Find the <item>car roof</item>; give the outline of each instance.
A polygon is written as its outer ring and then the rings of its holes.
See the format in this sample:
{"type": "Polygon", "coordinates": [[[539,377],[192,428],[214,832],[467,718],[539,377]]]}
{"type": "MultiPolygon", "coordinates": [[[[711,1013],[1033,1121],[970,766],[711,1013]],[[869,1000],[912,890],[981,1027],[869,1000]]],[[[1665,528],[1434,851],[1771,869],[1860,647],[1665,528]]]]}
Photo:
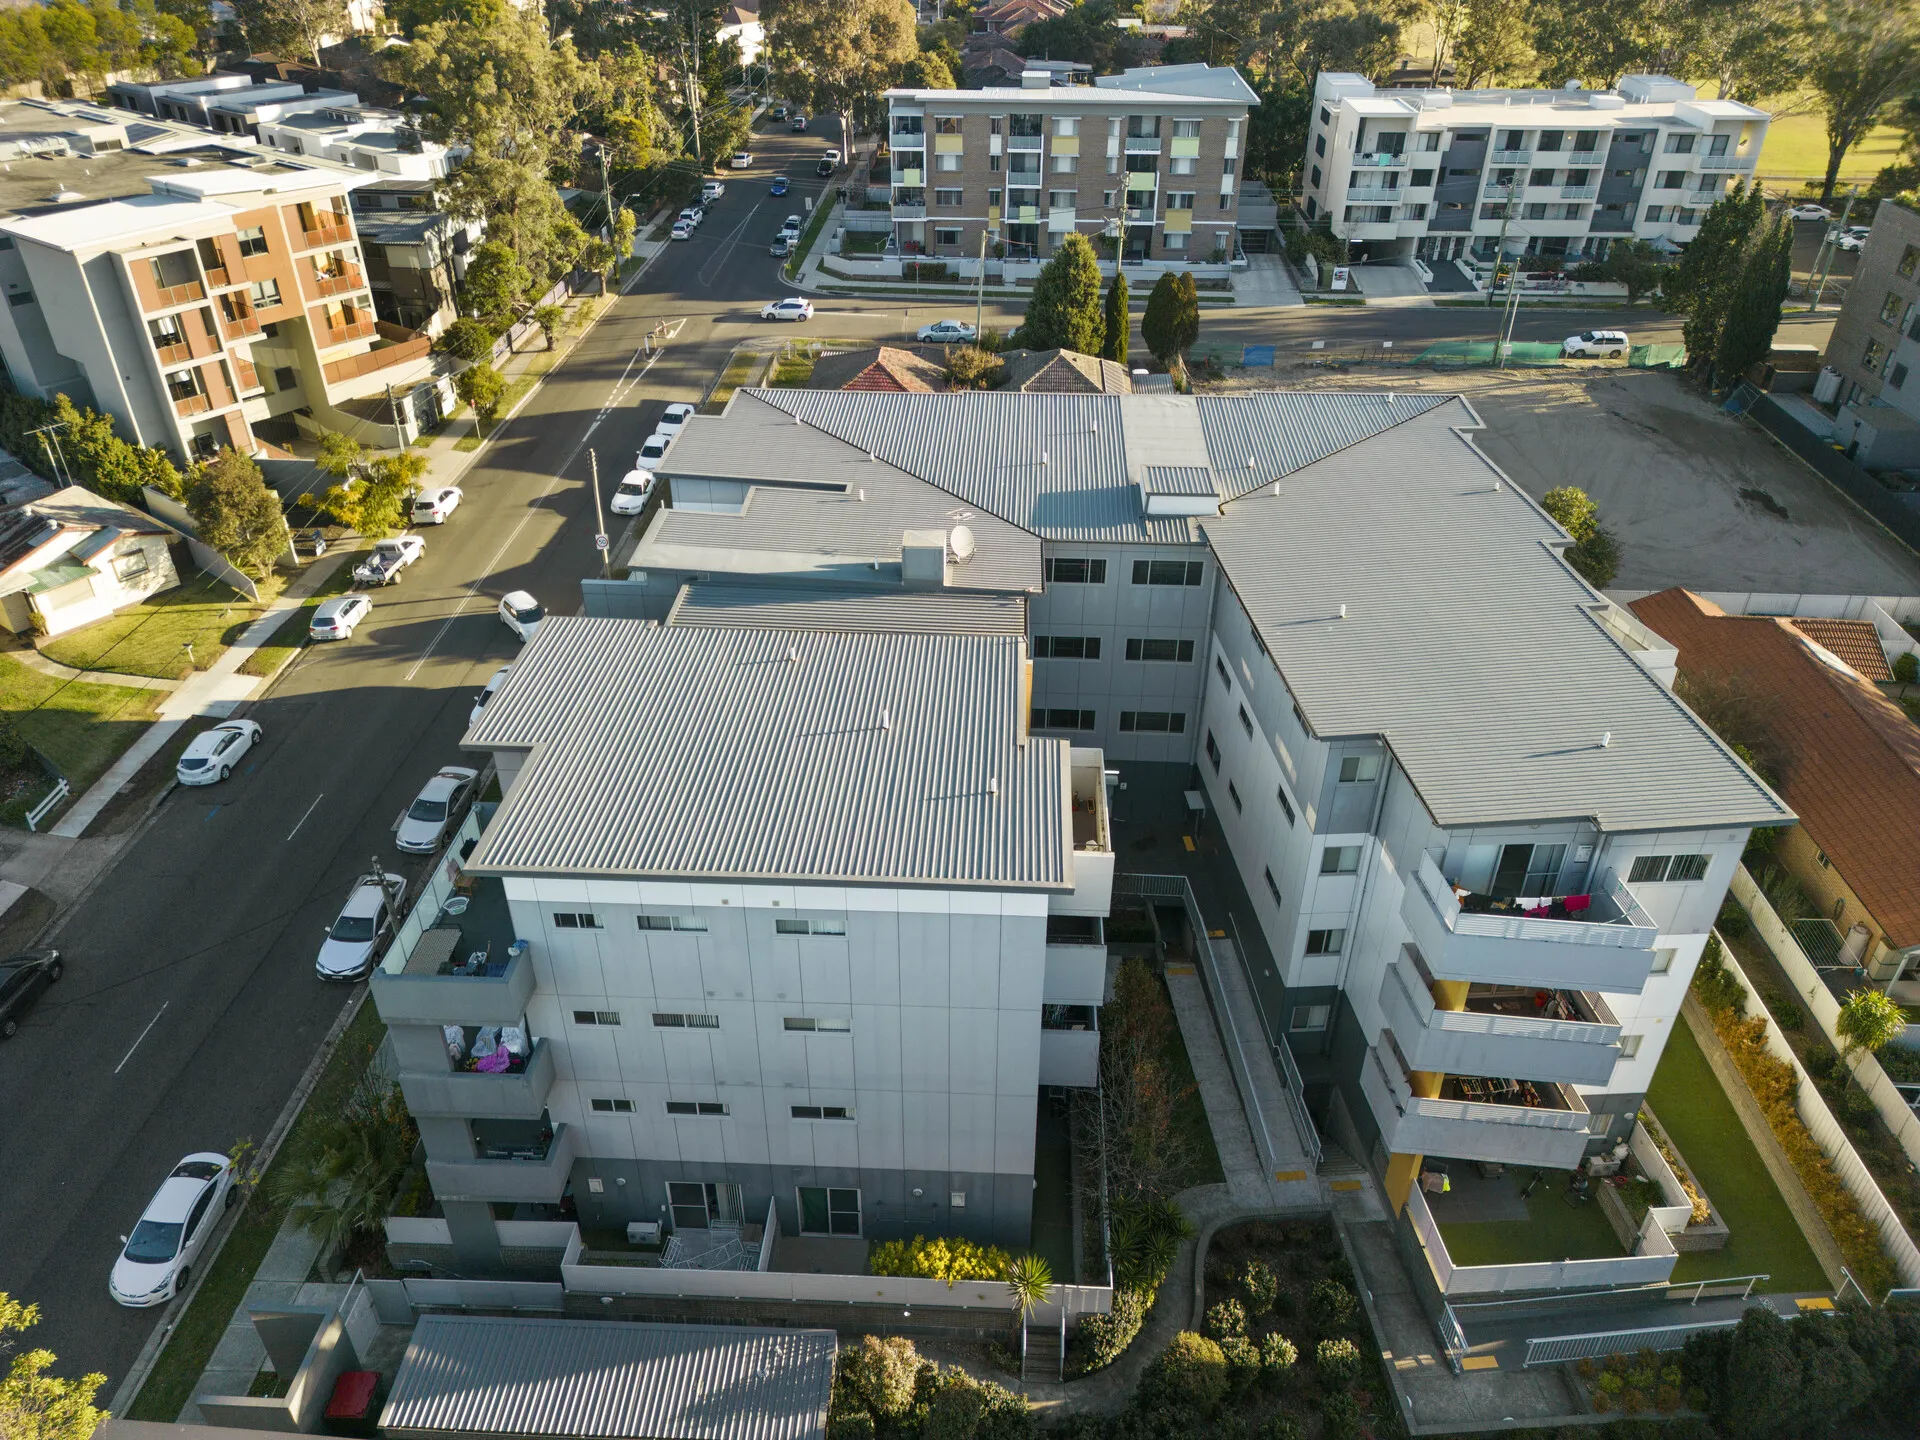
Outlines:
{"type": "Polygon", "coordinates": [[[329,598],[316,607],[315,618],[333,618],[350,609],[357,608],[362,605],[371,605],[364,596],[354,595],[346,595],[329,598]]]}
{"type": "Polygon", "coordinates": [[[372,916],[377,912],[385,897],[385,892],[379,884],[370,881],[356,886],[339,912],[342,917],[372,916]]]}
{"type": "Polygon", "coordinates": [[[504,595],[502,603],[513,605],[516,609],[539,604],[529,592],[522,590],[515,590],[504,595]]]}
{"type": "Polygon", "coordinates": [[[457,787],[473,780],[478,772],[464,767],[446,767],[430,779],[422,789],[418,798],[427,799],[443,799],[450,795],[457,787]]]}
{"type": "Polygon", "coordinates": [[[209,1182],[195,1178],[170,1175],[161,1185],[142,1214],[141,1219],[164,1223],[183,1223],[194,1202],[203,1192],[209,1182]]]}
{"type": "Polygon", "coordinates": [[[690,416],[696,412],[696,406],[688,402],[675,402],[666,407],[665,414],[672,415],[690,416]]]}
{"type": "Polygon", "coordinates": [[[195,737],[182,753],[183,758],[205,756],[212,753],[222,740],[232,733],[244,733],[247,727],[235,722],[227,722],[210,728],[195,737]]]}
{"type": "Polygon", "coordinates": [[[503,682],[512,667],[508,664],[503,666],[489,679],[485,688],[493,689],[503,682]]]}

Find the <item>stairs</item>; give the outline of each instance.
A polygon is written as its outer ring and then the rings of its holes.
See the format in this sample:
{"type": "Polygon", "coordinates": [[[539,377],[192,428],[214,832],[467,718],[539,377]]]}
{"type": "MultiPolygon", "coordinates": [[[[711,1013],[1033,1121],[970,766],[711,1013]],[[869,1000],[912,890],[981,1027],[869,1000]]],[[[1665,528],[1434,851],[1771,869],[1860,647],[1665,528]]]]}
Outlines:
{"type": "Polygon", "coordinates": [[[1322,1157],[1317,1172],[1319,1176],[1334,1179],[1357,1179],[1365,1174],[1364,1168],[1337,1145],[1329,1142],[1323,1145],[1322,1157]]]}

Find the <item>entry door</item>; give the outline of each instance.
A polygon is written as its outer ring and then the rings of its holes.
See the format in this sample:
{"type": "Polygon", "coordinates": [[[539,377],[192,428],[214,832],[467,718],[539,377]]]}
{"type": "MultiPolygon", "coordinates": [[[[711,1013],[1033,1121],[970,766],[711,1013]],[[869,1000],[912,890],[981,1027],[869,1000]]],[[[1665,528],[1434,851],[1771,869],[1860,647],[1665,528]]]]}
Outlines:
{"type": "Polygon", "coordinates": [[[729,1183],[667,1182],[669,1201],[675,1228],[706,1228],[713,1224],[739,1224],[744,1220],[741,1186],[729,1183]]]}
{"type": "Polygon", "coordinates": [[[861,1233],[860,1194],[858,1188],[798,1187],[801,1233],[858,1237],[861,1233]]]}
{"type": "Polygon", "coordinates": [[[1564,844],[1538,845],[1510,845],[1502,846],[1490,892],[1497,898],[1532,897],[1548,895],[1555,889],[1567,848],[1564,844]]]}

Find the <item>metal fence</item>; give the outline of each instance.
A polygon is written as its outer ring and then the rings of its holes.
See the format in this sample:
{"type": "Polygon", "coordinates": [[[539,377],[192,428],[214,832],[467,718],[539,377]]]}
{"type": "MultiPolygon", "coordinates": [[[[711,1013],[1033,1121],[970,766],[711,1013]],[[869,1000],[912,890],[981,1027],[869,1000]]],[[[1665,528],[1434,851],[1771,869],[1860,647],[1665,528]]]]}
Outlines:
{"type": "Polygon", "coordinates": [[[1879,484],[1872,475],[1796,420],[1770,396],[1755,391],[1744,408],[1744,414],[1818,472],[1907,545],[1920,550],[1920,510],[1910,507],[1900,496],[1879,484]]]}
{"type": "Polygon", "coordinates": [[[1737,1316],[1717,1320],[1680,1325],[1528,1339],[1523,1368],[1648,1350],[1667,1351],[1681,1348],[1691,1335],[1710,1330],[1732,1328],[1740,1322],[1737,1316]]]}

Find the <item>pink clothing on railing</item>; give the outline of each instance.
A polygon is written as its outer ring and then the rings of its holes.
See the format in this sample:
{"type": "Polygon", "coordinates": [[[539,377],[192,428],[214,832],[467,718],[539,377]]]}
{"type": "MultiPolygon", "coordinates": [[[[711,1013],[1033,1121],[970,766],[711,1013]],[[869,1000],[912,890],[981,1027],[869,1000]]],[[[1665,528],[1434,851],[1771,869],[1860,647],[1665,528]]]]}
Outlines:
{"type": "Polygon", "coordinates": [[[481,1073],[494,1074],[506,1071],[511,1063],[511,1055],[502,1047],[476,1060],[474,1068],[481,1073]]]}

